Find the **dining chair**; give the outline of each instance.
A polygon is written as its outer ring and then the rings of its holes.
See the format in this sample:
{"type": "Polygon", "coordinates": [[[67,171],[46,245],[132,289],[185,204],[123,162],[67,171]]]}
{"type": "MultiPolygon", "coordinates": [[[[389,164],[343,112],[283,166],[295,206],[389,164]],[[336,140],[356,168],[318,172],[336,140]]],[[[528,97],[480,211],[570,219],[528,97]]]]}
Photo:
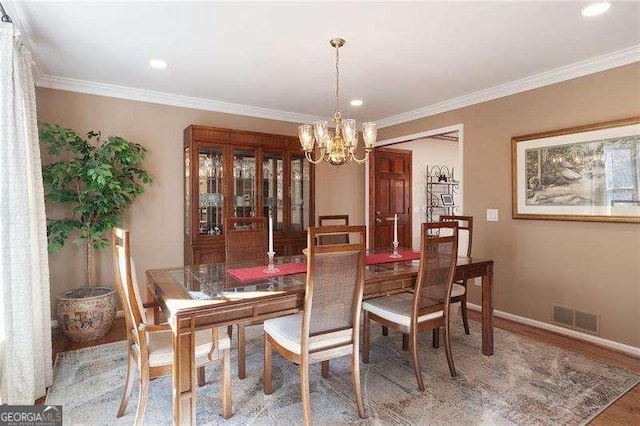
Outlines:
{"type": "Polygon", "coordinates": [[[418,333],[424,330],[431,330],[444,327],[445,350],[451,376],[457,376],[450,345],[449,318],[451,292],[457,259],[458,229],[458,222],[432,222],[421,224],[421,253],[417,281],[413,293],[403,293],[367,300],[361,305],[364,312],[362,359],[364,363],[369,363],[370,337],[370,320],[375,321],[382,325],[403,332],[403,348],[408,342],[411,348],[414,370],[420,391],[425,389],[419,364],[418,333]],[[451,236],[437,235],[437,231],[450,230],[451,236]]]}
{"type": "Polygon", "coordinates": [[[284,358],[299,365],[304,419],[306,425],[311,424],[311,408],[309,386],[309,366],[313,363],[322,362],[321,372],[324,378],[329,377],[329,359],[351,355],[351,370],[357,408],[360,418],[365,418],[360,379],[359,360],[359,329],[364,285],[365,257],[365,226],[331,226],[329,227],[310,227],[308,231],[308,243],[306,289],[302,313],[266,320],[264,324],[265,340],[263,389],[267,395],[272,393],[272,349],[275,348],[284,358]],[[340,233],[349,234],[355,242],[346,244],[320,245],[317,236],[340,233]]]}
{"type": "MultiPolygon", "coordinates": [[[[440,220],[445,222],[450,221],[454,221],[458,223],[458,257],[470,257],[471,253],[473,230],[473,216],[451,215],[441,215],[440,220]]],[[[465,334],[470,335],[466,302],[467,302],[467,280],[459,280],[454,282],[452,289],[451,299],[451,303],[456,303],[460,302],[461,312],[465,334]]],[[[438,330],[434,330],[433,344],[436,349],[439,345],[439,334],[438,330]]]]}
{"type": "Polygon", "coordinates": [[[233,217],[231,218],[226,218],[224,231],[225,239],[225,257],[226,263],[249,261],[267,261],[267,222],[265,217],[233,217]]]}
{"type": "MultiPolygon", "coordinates": [[[[234,217],[225,219],[225,255],[227,264],[248,261],[267,262],[268,240],[266,217],[234,217]]],[[[245,326],[262,324],[262,320],[238,324],[238,333],[237,337],[238,343],[238,377],[242,379],[246,378],[246,347],[245,326]]],[[[232,335],[233,326],[229,326],[227,331],[230,337],[232,335]]]]}
{"type": "MultiPolygon", "coordinates": [[[[135,269],[130,251],[130,236],[129,231],[113,227],[112,239],[113,265],[117,288],[123,309],[126,329],[128,358],[126,379],[124,391],[117,414],[118,419],[124,415],[131,394],[135,367],[139,372],[139,387],[138,402],[135,420],[136,425],[142,424],[148,398],[150,380],[159,377],[171,374],[174,360],[172,344],[173,336],[169,323],[155,324],[146,317],[146,309],[158,307],[155,303],[143,303],[136,278],[135,269]]],[[[204,364],[222,359],[221,373],[222,389],[222,414],[225,419],[232,416],[230,361],[230,339],[224,331],[213,329],[196,331],[195,352],[195,365],[197,369],[197,383],[202,387],[205,383],[204,364]]]]}
{"type": "MultiPolygon", "coordinates": [[[[319,226],[331,226],[340,225],[345,226],[349,225],[349,215],[324,215],[318,217],[319,221],[319,226]]],[[[349,243],[349,234],[331,234],[329,235],[322,235],[318,236],[320,245],[341,244],[345,244],[349,243]]]]}

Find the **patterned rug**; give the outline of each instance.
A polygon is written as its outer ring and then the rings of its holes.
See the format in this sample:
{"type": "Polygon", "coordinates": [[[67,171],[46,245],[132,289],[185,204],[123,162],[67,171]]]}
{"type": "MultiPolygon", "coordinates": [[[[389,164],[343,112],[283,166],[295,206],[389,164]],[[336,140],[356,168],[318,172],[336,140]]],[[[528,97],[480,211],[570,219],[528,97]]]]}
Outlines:
{"type": "MultiPolygon", "coordinates": [[[[548,345],[499,329],[495,330],[495,356],[481,356],[480,324],[471,321],[471,336],[464,335],[459,317],[452,325],[452,348],[458,376],[450,378],[443,346],[436,350],[431,347],[430,333],[423,333],[421,340],[421,362],[426,391],[419,392],[408,354],[401,350],[401,336],[390,331],[389,337],[382,337],[378,327],[372,327],[372,348],[370,365],[361,364],[361,375],[367,419],[359,419],[352,388],[348,357],[331,361],[331,373],[328,379],[321,379],[319,364],[312,366],[310,386],[313,424],[397,424],[401,425],[428,424],[569,425],[584,424],[640,381],[640,375],[594,361],[581,355],[548,345]]],[[[303,423],[298,368],[274,353],[274,393],[266,397],[262,391],[262,331],[260,326],[247,327],[247,379],[237,380],[235,354],[232,367],[233,417],[225,422],[221,415],[219,363],[211,364],[206,369],[207,384],[197,390],[197,424],[299,424],[303,423]]],[[[64,425],[108,425],[133,423],[137,400],[136,384],[125,417],[115,418],[122,392],[126,371],[124,341],[95,347],[59,354],[54,366],[54,383],[47,394],[46,403],[63,405],[64,425]]],[[[171,377],[164,377],[151,382],[145,424],[153,425],[172,424],[171,377]]]]}

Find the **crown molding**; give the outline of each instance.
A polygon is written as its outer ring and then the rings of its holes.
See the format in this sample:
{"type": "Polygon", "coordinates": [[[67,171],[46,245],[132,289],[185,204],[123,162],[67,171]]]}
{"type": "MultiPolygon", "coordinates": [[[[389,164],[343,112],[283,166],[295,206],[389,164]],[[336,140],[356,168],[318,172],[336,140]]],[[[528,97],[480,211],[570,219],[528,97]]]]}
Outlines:
{"type": "Polygon", "coordinates": [[[42,74],[35,84],[39,87],[76,92],[123,99],[145,102],[210,111],[284,121],[288,122],[303,123],[316,121],[323,119],[315,116],[271,109],[212,100],[207,99],[167,93],[97,82],[53,76],[42,74]]]}
{"type": "Polygon", "coordinates": [[[507,96],[565,81],[640,61],[640,45],[635,45],[630,47],[604,55],[568,65],[479,91],[396,115],[377,120],[378,128],[383,128],[469,106],[507,96]]]}
{"type": "MultiPolygon", "coordinates": [[[[517,80],[396,115],[377,120],[378,129],[415,120],[538,88],[640,61],[640,44],[631,47],[517,80]]],[[[321,117],[252,106],[186,96],[97,82],[53,76],[42,73],[37,64],[35,70],[36,85],[42,87],[153,103],[269,119],[298,123],[308,123],[323,119],[321,117]]]]}

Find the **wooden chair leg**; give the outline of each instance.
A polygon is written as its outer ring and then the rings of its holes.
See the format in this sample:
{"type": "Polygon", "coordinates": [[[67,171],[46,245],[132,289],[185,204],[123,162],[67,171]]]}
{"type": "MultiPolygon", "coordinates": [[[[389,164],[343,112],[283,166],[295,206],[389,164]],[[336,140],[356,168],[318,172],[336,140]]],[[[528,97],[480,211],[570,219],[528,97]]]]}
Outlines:
{"type": "Polygon", "coordinates": [[[228,348],[223,351],[222,370],[222,414],[225,419],[231,418],[232,414],[232,402],[231,379],[231,362],[230,349],[228,348]]]}
{"type": "Polygon", "coordinates": [[[142,366],[140,369],[140,386],[138,398],[138,404],[137,408],[136,415],[134,422],[135,425],[142,425],[147,402],[148,398],[149,388],[149,373],[148,366],[142,366]]]}
{"type": "Polygon", "coordinates": [[[405,333],[403,333],[402,338],[402,347],[403,351],[408,351],[409,349],[409,335],[405,333]]]}
{"type": "Polygon", "coordinates": [[[200,387],[204,386],[206,382],[205,377],[205,367],[203,366],[197,368],[197,383],[199,387],[200,387]]]}
{"type": "Polygon", "coordinates": [[[439,331],[440,332],[439,328],[434,328],[432,332],[432,344],[433,348],[438,349],[439,347],[440,335],[439,331]]]}
{"type": "Polygon", "coordinates": [[[469,335],[470,333],[468,319],[466,301],[466,291],[465,293],[461,299],[461,311],[463,323],[465,334],[469,335]]]}
{"type": "Polygon", "coordinates": [[[450,328],[449,319],[445,320],[444,331],[444,337],[445,349],[447,360],[451,375],[454,378],[457,374],[455,368],[451,350],[450,337],[450,328]]]}
{"type": "Polygon", "coordinates": [[[364,310],[363,317],[363,335],[362,358],[362,362],[368,365],[369,360],[370,332],[369,315],[368,311],[364,310]]]}
{"type": "Polygon", "coordinates": [[[273,392],[272,381],[272,349],[266,333],[265,332],[264,345],[264,356],[263,379],[263,390],[264,394],[269,395],[273,392]]]}
{"type": "Polygon", "coordinates": [[[388,327],[386,326],[382,326],[382,335],[384,336],[388,336],[388,327]]]}
{"type": "Polygon", "coordinates": [[[358,411],[360,418],[366,418],[362,397],[362,392],[360,376],[358,346],[356,342],[351,358],[352,368],[352,378],[355,394],[358,411]]]}
{"type": "Polygon", "coordinates": [[[124,414],[130,398],[133,384],[134,376],[133,371],[136,367],[136,363],[133,357],[129,352],[128,358],[127,373],[123,395],[120,404],[117,414],[118,418],[123,416],[124,414]]]}
{"type": "Polygon", "coordinates": [[[304,420],[305,426],[311,426],[311,409],[310,400],[309,377],[309,366],[308,362],[303,359],[300,365],[300,369],[301,391],[303,410],[304,420]]]}
{"type": "Polygon", "coordinates": [[[246,353],[245,330],[245,324],[238,324],[238,376],[240,380],[246,378],[246,353]]]}
{"type": "Polygon", "coordinates": [[[418,336],[416,330],[412,330],[410,335],[411,339],[411,343],[412,357],[413,362],[414,370],[418,384],[419,390],[423,392],[426,390],[424,385],[420,367],[419,363],[418,350],[418,336]]]}
{"type": "Polygon", "coordinates": [[[326,379],[327,378],[329,377],[329,360],[324,360],[326,361],[322,361],[321,368],[321,373],[322,377],[326,379]]]}

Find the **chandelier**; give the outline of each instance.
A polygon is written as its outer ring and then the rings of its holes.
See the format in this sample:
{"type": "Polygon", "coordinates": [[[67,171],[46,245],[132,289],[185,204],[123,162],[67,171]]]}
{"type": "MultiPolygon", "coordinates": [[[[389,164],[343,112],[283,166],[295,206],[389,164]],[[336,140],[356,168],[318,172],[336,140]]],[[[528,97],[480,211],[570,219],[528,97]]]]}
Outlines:
{"type": "Polygon", "coordinates": [[[308,161],[314,165],[324,161],[334,165],[340,165],[352,162],[359,164],[366,163],[376,141],[377,135],[376,123],[372,122],[363,123],[362,133],[364,141],[364,158],[357,158],[355,153],[358,143],[358,136],[355,119],[343,119],[339,107],[339,50],[345,43],[345,39],[335,38],[330,41],[330,45],[336,49],[336,109],[333,119],[335,126],[335,134],[329,129],[327,121],[316,121],[311,125],[307,124],[299,126],[298,130],[300,142],[308,161]],[[315,144],[318,149],[317,159],[313,159],[313,153],[315,144]]]}

